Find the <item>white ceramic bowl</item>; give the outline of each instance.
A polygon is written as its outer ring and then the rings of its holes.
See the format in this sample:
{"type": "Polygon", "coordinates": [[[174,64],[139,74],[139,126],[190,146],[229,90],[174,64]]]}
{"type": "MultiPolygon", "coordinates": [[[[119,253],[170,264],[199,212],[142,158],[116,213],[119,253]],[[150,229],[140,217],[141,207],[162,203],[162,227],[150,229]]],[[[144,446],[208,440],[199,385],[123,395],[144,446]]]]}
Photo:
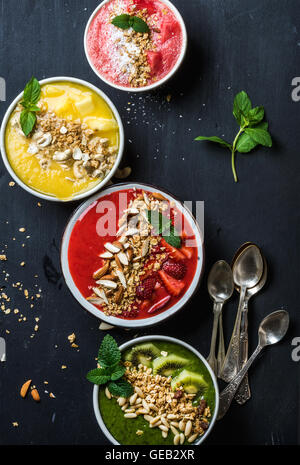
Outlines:
{"type": "Polygon", "coordinates": [[[119,90],[130,92],[143,92],[152,90],[160,86],[165,83],[177,72],[181,65],[185,57],[188,43],[186,26],[182,17],[177,8],[168,0],[159,0],[163,3],[174,13],[181,27],[183,38],[182,50],[176,64],[165,77],[158,81],[150,85],[138,88],[127,87],[118,85],[108,80],[102,75],[98,71],[95,67],[91,60],[88,52],[87,43],[87,38],[89,27],[95,16],[102,7],[111,0],[105,0],[99,4],[92,14],[89,19],[85,30],[84,39],[84,48],[87,60],[92,69],[98,77],[102,80],[107,84],[119,90]]]}
{"type": "Polygon", "coordinates": [[[42,193],[32,188],[23,182],[17,175],[10,164],[7,156],[5,144],[5,137],[6,127],[9,119],[16,106],[23,96],[23,92],[16,97],[9,107],[2,122],[0,134],[0,147],[3,161],[11,177],[25,190],[31,194],[39,198],[51,201],[63,202],[76,201],[88,197],[99,190],[106,185],[111,178],[112,178],[118,167],[122,158],[124,149],[124,128],[119,114],[115,106],[107,96],[99,89],[93,85],[83,80],[71,77],[64,77],[58,77],[48,78],[40,81],[41,85],[57,82],[71,82],[82,85],[92,90],[100,96],[108,105],[111,109],[115,117],[119,127],[119,149],[116,161],[110,173],[100,182],[92,188],[78,194],[71,198],[66,200],[58,198],[54,196],[42,193]]]}
{"type": "Polygon", "coordinates": [[[175,314],[178,311],[189,301],[199,286],[204,266],[204,246],[201,232],[191,212],[179,201],[170,194],[163,190],[154,186],[138,183],[123,183],[106,188],[101,192],[86,201],[74,212],[67,225],[63,236],[61,248],[61,264],[63,273],[66,283],[76,300],[88,311],[100,319],[111,325],[129,328],[138,327],[147,327],[159,323],[175,314]],[[182,212],[192,227],[196,238],[198,253],[198,259],[196,271],[192,282],[182,298],[174,305],[160,314],[144,319],[136,319],[128,320],[106,315],[96,307],[85,299],[74,283],[72,276],[69,269],[68,258],[68,252],[70,237],[75,224],[84,211],[96,201],[109,194],[117,191],[134,188],[142,189],[160,193],[170,201],[174,201],[178,210],[182,212]]]}
{"type": "MultiPolygon", "coordinates": [[[[141,343],[148,342],[152,342],[156,340],[169,342],[180,345],[189,350],[197,356],[203,363],[206,367],[212,379],[214,385],[215,391],[215,408],[214,413],[211,419],[209,427],[203,436],[196,440],[192,445],[199,445],[205,441],[212,430],[214,426],[215,422],[217,418],[219,406],[219,393],[218,384],[215,376],[210,366],[206,360],[198,351],[188,344],[178,339],[166,336],[143,336],[145,337],[140,337],[123,344],[120,346],[120,350],[123,351],[134,345],[141,343]]],[[[111,443],[115,445],[120,445],[112,435],[106,426],[102,418],[99,406],[99,386],[94,384],[93,395],[93,405],[96,418],[99,426],[104,434],[111,443]]]]}

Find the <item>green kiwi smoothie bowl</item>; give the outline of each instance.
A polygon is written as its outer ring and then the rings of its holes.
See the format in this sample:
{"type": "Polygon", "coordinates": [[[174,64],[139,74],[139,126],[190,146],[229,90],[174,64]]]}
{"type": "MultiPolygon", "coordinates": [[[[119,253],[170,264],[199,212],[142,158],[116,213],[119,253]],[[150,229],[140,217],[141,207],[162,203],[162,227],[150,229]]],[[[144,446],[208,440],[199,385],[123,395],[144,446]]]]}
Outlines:
{"type": "Polygon", "coordinates": [[[94,411],[99,425],[104,434],[115,445],[197,445],[205,440],[213,427],[218,413],[219,397],[217,381],[210,367],[203,356],[191,346],[175,338],[164,336],[147,336],[134,339],[119,347],[111,336],[107,335],[101,345],[98,358],[98,368],[88,373],[87,378],[95,384],[93,396],[94,411]]]}

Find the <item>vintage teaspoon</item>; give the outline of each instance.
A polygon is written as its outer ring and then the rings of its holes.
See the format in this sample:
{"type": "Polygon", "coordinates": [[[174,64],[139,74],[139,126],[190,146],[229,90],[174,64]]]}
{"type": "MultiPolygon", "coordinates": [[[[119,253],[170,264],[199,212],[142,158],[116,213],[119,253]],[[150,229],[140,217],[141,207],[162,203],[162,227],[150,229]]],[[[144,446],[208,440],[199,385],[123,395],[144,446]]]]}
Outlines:
{"type": "Polygon", "coordinates": [[[221,260],[214,264],[208,276],[208,291],[211,297],[214,301],[214,305],[213,310],[214,314],[214,318],[212,335],[210,353],[207,360],[215,374],[218,374],[224,361],[225,353],[222,317],[222,309],[224,304],[232,295],[234,288],[233,276],[231,268],[225,261],[221,260]],[[215,352],[216,342],[217,336],[218,324],[219,322],[219,339],[218,360],[216,359],[215,352]]]}
{"type": "MultiPolygon", "coordinates": [[[[250,298],[256,294],[263,288],[265,284],[267,279],[267,275],[268,271],[267,262],[265,258],[262,253],[263,261],[263,274],[258,284],[254,287],[247,290],[245,298],[244,305],[242,312],[241,321],[240,344],[240,362],[239,369],[241,369],[248,360],[248,305],[250,298]]],[[[250,386],[249,385],[248,374],[246,374],[236,394],[235,399],[240,405],[244,404],[251,396],[250,386]]],[[[249,244],[256,245],[248,242],[248,243],[242,245],[235,255],[232,264],[232,268],[237,257],[241,252],[244,248],[245,249],[249,244]]],[[[236,286],[237,291],[240,292],[240,288],[236,286]]]]}
{"type": "Polygon", "coordinates": [[[262,256],[258,247],[254,245],[250,245],[243,250],[234,263],[233,272],[234,283],[239,286],[241,290],[238,310],[232,335],[220,376],[224,381],[229,382],[236,375],[239,370],[240,362],[240,331],[242,311],[247,290],[257,285],[261,278],[263,273],[263,261],[262,256]]]}
{"type": "Polygon", "coordinates": [[[220,395],[220,400],[218,418],[219,419],[223,418],[229,408],[237,390],[246,373],[258,355],[264,347],[275,344],[281,340],[285,335],[288,329],[289,323],[289,314],[284,310],[279,310],[270,314],[261,321],[258,332],[258,337],[259,341],[257,347],[245,365],[223,391],[220,395]]]}

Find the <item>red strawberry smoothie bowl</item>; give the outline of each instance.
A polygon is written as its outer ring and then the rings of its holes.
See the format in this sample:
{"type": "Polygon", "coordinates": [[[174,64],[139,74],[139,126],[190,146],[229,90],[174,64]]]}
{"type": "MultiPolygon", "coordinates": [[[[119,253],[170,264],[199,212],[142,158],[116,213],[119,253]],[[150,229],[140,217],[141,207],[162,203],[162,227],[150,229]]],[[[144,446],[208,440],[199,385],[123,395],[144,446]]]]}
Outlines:
{"type": "Polygon", "coordinates": [[[201,233],[192,215],[184,205],[169,194],[152,186],[141,184],[120,184],[109,187],[84,203],[74,213],[67,226],[62,240],[61,257],[62,269],[67,285],[74,296],[84,308],[105,322],[115,326],[132,327],[143,327],[155,324],[171,316],[183,307],[193,295],[199,284],[203,268],[203,243],[201,233]]]}
{"type": "Polygon", "coordinates": [[[187,46],[187,35],[184,22],[179,12],[169,0],[106,0],[98,6],[89,19],[85,32],[84,45],[87,58],[90,65],[94,71],[103,81],[112,86],[122,90],[138,92],[152,89],[166,82],[177,70],[183,61],[187,46]],[[126,24],[127,19],[142,21],[148,32],[137,32],[134,25],[126,24]],[[115,25],[115,18],[121,17],[126,20],[120,26],[115,25]]]}

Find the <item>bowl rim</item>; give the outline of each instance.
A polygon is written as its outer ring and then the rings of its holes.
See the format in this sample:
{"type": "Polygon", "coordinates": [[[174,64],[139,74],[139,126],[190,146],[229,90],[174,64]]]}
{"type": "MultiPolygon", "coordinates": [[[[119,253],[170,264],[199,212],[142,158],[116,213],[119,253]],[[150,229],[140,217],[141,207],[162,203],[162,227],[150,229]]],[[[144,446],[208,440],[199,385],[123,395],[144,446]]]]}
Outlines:
{"type": "Polygon", "coordinates": [[[175,5],[168,0],[158,0],[165,4],[175,15],[180,24],[183,36],[183,40],[182,49],[177,61],[175,65],[165,77],[158,81],[147,86],[139,88],[135,88],[123,86],[114,83],[110,81],[100,74],[93,64],[88,52],[87,43],[87,37],[90,25],[96,15],[101,8],[112,0],[103,0],[96,8],[92,13],[87,23],[84,34],[84,49],[87,60],[90,66],[96,75],[104,82],[108,85],[116,89],[123,91],[137,93],[149,91],[161,86],[171,79],[178,70],[182,64],[186,54],[188,43],[188,38],[186,26],[182,16],[178,9],[175,6],[175,5]]]}
{"type": "Polygon", "coordinates": [[[118,124],[119,130],[119,151],[114,166],[107,176],[99,183],[91,189],[85,191],[68,199],[60,199],[54,196],[40,192],[32,188],[23,182],[14,171],[8,159],[5,144],[5,136],[7,124],[10,117],[16,106],[23,96],[23,91],[12,101],[7,110],[2,121],[0,132],[0,148],[3,162],[11,177],[16,181],[18,185],[31,194],[41,199],[56,202],[66,203],[79,200],[90,196],[105,186],[114,175],[120,163],[123,156],[125,141],[124,127],[119,113],[115,105],[105,93],[97,87],[86,81],[78,78],[65,76],[58,76],[40,80],[39,83],[42,85],[57,82],[70,82],[82,85],[92,90],[104,100],[110,108],[114,115],[118,124]]]}
{"type": "MultiPolygon", "coordinates": [[[[150,335],[146,336],[142,336],[124,343],[118,348],[123,351],[129,347],[138,343],[148,341],[153,341],[157,340],[171,342],[182,346],[189,350],[193,353],[203,362],[207,369],[213,382],[215,391],[215,409],[208,429],[204,435],[202,436],[191,445],[199,445],[206,440],[206,439],[211,432],[217,419],[219,407],[219,389],[216,377],[205,357],[196,349],[192,346],[184,341],[170,336],[158,335],[150,335]]],[[[94,384],[93,393],[93,406],[95,415],[100,428],[106,437],[113,445],[121,445],[113,436],[108,429],[103,421],[99,406],[99,386],[94,384]]]]}
{"type": "Polygon", "coordinates": [[[107,187],[81,204],[73,213],[69,219],[66,226],[62,237],[60,259],[62,272],[67,286],[73,296],[85,310],[92,314],[102,321],[113,326],[128,328],[145,328],[159,323],[174,315],[188,303],[199,287],[204,269],[204,246],[203,235],[197,222],[190,210],[179,200],[172,194],[162,188],[152,185],[144,183],[138,183],[124,182],[107,187]],[[180,300],[173,306],[161,313],[148,318],[128,320],[106,315],[100,310],[84,298],[74,282],[69,269],[68,262],[68,253],[70,238],[72,232],[75,224],[80,216],[97,201],[102,197],[113,192],[133,188],[153,191],[161,193],[170,201],[175,201],[177,207],[186,217],[190,224],[194,226],[193,231],[197,240],[198,257],[196,271],[192,281],[189,287],[180,300]]]}

